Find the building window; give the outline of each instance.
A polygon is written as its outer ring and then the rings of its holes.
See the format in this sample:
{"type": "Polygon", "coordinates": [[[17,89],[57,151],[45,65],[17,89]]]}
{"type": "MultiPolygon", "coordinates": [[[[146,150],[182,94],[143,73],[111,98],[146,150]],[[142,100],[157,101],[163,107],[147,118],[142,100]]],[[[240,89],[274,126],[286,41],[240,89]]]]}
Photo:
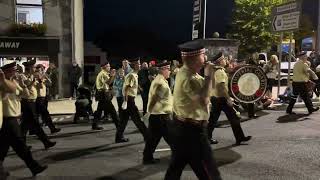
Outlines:
{"type": "Polygon", "coordinates": [[[27,24],[36,23],[43,24],[43,13],[42,0],[16,0],[16,22],[20,24],[27,24]]]}

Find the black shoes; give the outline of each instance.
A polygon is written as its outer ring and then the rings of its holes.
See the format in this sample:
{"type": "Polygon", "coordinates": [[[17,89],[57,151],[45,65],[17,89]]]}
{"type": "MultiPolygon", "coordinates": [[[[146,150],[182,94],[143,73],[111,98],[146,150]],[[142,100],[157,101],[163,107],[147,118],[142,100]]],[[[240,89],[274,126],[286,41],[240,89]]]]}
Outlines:
{"type": "Polygon", "coordinates": [[[92,130],[103,130],[105,128],[98,126],[94,126],[93,125],[92,130]]]}
{"type": "Polygon", "coordinates": [[[209,139],[210,144],[218,144],[218,141],[215,139],[211,139],[213,138],[209,139]]]}
{"type": "Polygon", "coordinates": [[[56,128],[52,130],[51,133],[52,134],[54,134],[60,132],[62,130],[60,128],[56,128]]]}
{"type": "Polygon", "coordinates": [[[115,142],[116,143],[120,143],[129,142],[129,139],[127,138],[118,138],[120,139],[116,139],[115,142]]]}
{"type": "Polygon", "coordinates": [[[243,142],[246,142],[250,140],[251,140],[252,136],[246,136],[241,139],[236,141],[236,145],[240,145],[242,141],[243,142]]]}
{"type": "Polygon", "coordinates": [[[309,114],[313,114],[311,113],[315,112],[319,110],[319,107],[315,107],[317,108],[313,108],[310,112],[309,110],[309,114]]]}
{"type": "Polygon", "coordinates": [[[160,162],[160,159],[153,158],[151,159],[143,159],[143,164],[145,165],[156,164],[160,162]]]}
{"type": "Polygon", "coordinates": [[[45,150],[47,150],[52,147],[56,145],[56,142],[52,142],[50,141],[46,143],[45,146],[45,150]]]}
{"type": "Polygon", "coordinates": [[[259,116],[255,114],[253,115],[247,116],[251,119],[255,119],[260,117],[259,116]]]}
{"type": "Polygon", "coordinates": [[[38,166],[35,167],[31,169],[31,171],[33,175],[34,176],[35,176],[40,173],[47,169],[49,167],[47,165],[43,166],[38,165],[38,166]]]}
{"type": "Polygon", "coordinates": [[[294,112],[290,111],[286,111],[286,113],[292,115],[297,114],[294,112]]]}

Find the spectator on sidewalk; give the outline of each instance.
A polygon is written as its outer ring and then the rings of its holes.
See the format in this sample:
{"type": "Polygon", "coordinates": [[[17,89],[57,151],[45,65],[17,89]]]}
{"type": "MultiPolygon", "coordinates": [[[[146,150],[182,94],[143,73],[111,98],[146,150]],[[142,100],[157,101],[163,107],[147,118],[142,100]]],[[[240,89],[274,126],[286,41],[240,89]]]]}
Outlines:
{"type": "Polygon", "coordinates": [[[143,62],[141,68],[141,69],[138,74],[139,89],[143,103],[143,115],[145,115],[147,110],[148,96],[150,88],[151,82],[149,78],[149,73],[148,64],[145,62],[143,62]]]}
{"type": "Polygon", "coordinates": [[[75,61],[73,61],[72,66],[69,71],[69,75],[68,77],[70,81],[70,94],[71,94],[70,98],[75,98],[77,93],[77,91],[79,84],[80,79],[82,75],[82,70],[79,66],[75,61]]]}
{"type": "Polygon", "coordinates": [[[277,56],[276,55],[272,55],[269,62],[268,63],[264,65],[264,70],[266,74],[267,78],[267,91],[270,91],[272,94],[272,89],[273,87],[276,83],[276,79],[278,74],[279,66],[279,61],[277,56]]]}
{"type": "Polygon", "coordinates": [[[121,107],[124,100],[123,97],[123,91],[124,75],[125,73],[123,69],[121,67],[118,71],[113,84],[113,88],[117,101],[118,106],[118,110],[120,118],[121,120],[121,114],[123,114],[123,111],[122,107],[121,107]]]}
{"type": "Polygon", "coordinates": [[[124,59],[122,62],[122,68],[124,71],[125,75],[129,74],[132,70],[132,68],[131,68],[127,59],[124,59]]]}
{"type": "Polygon", "coordinates": [[[281,103],[286,103],[288,104],[290,100],[290,98],[293,94],[292,95],[293,91],[292,84],[292,79],[290,79],[290,83],[289,84],[286,88],[284,92],[284,93],[279,95],[279,99],[281,103]]]}
{"type": "Polygon", "coordinates": [[[49,96],[50,98],[48,99],[57,99],[58,97],[58,84],[59,86],[58,79],[59,73],[57,68],[56,68],[55,64],[51,63],[50,62],[49,67],[46,72],[47,75],[51,81],[51,86],[49,88],[49,96]]]}

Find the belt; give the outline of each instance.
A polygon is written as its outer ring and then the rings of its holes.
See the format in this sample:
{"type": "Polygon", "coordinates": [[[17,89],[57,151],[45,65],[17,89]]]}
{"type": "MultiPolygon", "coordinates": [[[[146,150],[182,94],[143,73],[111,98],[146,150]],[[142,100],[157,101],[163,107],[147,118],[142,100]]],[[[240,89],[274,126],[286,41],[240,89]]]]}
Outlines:
{"type": "Polygon", "coordinates": [[[3,117],[4,120],[17,120],[21,118],[21,116],[17,116],[19,117],[3,117]]]}
{"type": "Polygon", "coordinates": [[[22,102],[26,102],[31,103],[32,102],[36,102],[36,99],[22,99],[22,102]]]}
{"type": "Polygon", "coordinates": [[[174,119],[180,122],[183,122],[184,123],[193,125],[201,127],[207,127],[208,123],[208,121],[206,120],[196,120],[189,118],[183,118],[176,115],[174,115],[174,119]]]}

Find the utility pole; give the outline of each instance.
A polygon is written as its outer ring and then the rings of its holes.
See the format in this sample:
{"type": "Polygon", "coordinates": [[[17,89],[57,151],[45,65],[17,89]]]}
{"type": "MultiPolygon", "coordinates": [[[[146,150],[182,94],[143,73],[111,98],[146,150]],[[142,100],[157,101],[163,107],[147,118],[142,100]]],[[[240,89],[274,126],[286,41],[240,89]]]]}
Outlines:
{"type": "Polygon", "coordinates": [[[206,23],[207,9],[207,0],[204,0],[204,10],[203,17],[204,15],[203,22],[203,39],[207,38],[206,37],[206,23]]]}

